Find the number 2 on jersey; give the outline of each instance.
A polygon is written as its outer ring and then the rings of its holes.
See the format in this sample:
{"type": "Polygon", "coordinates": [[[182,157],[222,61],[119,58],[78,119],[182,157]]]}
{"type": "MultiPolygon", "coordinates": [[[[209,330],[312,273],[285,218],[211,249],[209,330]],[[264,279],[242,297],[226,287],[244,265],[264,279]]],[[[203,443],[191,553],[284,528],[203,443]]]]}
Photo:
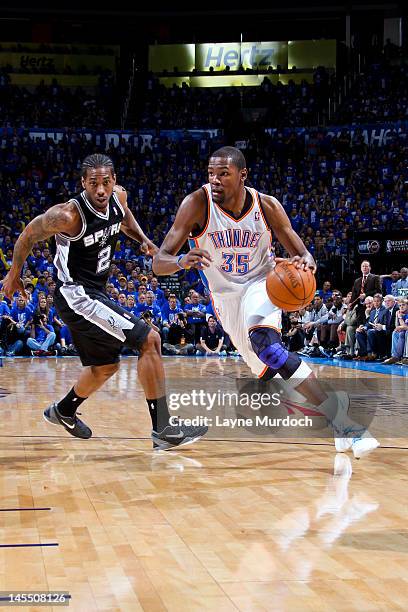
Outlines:
{"type": "Polygon", "coordinates": [[[223,251],[222,256],[224,261],[220,268],[225,272],[230,273],[237,273],[242,275],[248,273],[249,269],[249,253],[224,253],[223,251]]]}
{"type": "Polygon", "coordinates": [[[110,264],[111,251],[111,247],[110,245],[102,249],[98,254],[98,263],[96,273],[98,274],[104,271],[109,268],[110,264]]]}

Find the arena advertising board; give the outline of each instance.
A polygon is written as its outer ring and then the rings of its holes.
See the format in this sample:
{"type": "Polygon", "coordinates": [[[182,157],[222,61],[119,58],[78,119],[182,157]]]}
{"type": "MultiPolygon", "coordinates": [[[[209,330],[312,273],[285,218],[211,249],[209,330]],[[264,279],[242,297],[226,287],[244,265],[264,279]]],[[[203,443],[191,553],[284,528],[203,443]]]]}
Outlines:
{"type": "MultiPolygon", "coordinates": [[[[366,144],[378,146],[382,146],[393,140],[397,136],[406,134],[408,130],[408,121],[392,123],[366,124],[358,126],[345,125],[341,126],[298,128],[267,128],[265,132],[277,137],[281,135],[285,137],[294,132],[299,136],[304,138],[306,143],[318,134],[323,134],[329,137],[339,137],[342,132],[347,131],[353,139],[356,135],[361,134],[366,144]]],[[[146,145],[156,136],[166,137],[174,141],[182,140],[186,135],[195,140],[200,140],[204,137],[211,139],[222,134],[222,130],[217,129],[161,130],[146,128],[138,131],[122,130],[109,130],[97,132],[88,129],[76,130],[75,133],[84,135],[86,139],[90,140],[95,137],[99,140],[97,145],[109,147],[111,143],[116,147],[121,136],[125,141],[141,136],[146,145]]],[[[55,129],[49,128],[45,130],[34,128],[28,130],[31,137],[44,139],[51,138],[57,142],[63,138],[67,132],[59,128],[55,129]]],[[[14,128],[0,128],[0,136],[14,133],[14,128]]],[[[240,141],[240,148],[246,149],[246,141],[240,141]]],[[[18,127],[17,132],[23,134],[26,130],[18,127]]]]}
{"type": "Polygon", "coordinates": [[[15,71],[28,72],[34,72],[38,74],[50,74],[63,73],[67,68],[74,73],[80,72],[83,66],[92,71],[102,68],[114,71],[116,66],[116,58],[112,55],[67,54],[60,54],[29,52],[2,52],[0,55],[0,66],[11,66],[15,71]]]}
{"type": "MultiPolygon", "coordinates": [[[[42,140],[51,139],[55,142],[59,142],[65,137],[69,138],[71,142],[75,142],[79,136],[84,138],[89,141],[93,140],[96,146],[106,150],[111,146],[118,146],[121,139],[132,144],[137,149],[140,145],[143,152],[144,146],[149,146],[153,138],[159,134],[156,129],[147,129],[131,131],[121,130],[109,130],[96,132],[92,130],[84,129],[75,131],[49,128],[49,129],[34,128],[26,130],[23,128],[0,128],[0,139],[6,135],[11,136],[17,132],[20,135],[28,132],[29,137],[34,140],[38,138],[42,140]]],[[[160,137],[165,137],[172,141],[179,141],[187,138],[198,141],[205,139],[211,139],[222,136],[223,131],[218,129],[192,129],[190,130],[160,130],[160,137]]]]}
{"type": "Polygon", "coordinates": [[[354,234],[356,255],[360,256],[377,256],[386,257],[403,255],[408,257],[408,236],[407,231],[396,231],[374,232],[359,232],[354,234]]]}
{"type": "Polygon", "coordinates": [[[269,67],[275,68],[279,65],[283,66],[287,65],[287,42],[248,42],[246,43],[208,43],[196,45],[195,54],[195,68],[199,71],[209,71],[211,67],[215,71],[224,71],[227,67],[231,70],[246,69],[265,69],[269,67]]]}
{"type": "Polygon", "coordinates": [[[392,141],[398,135],[407,133],[408,127],[408,121],[401,121],[399,122],[394,122],[371,124],[333,126],[323,127],[297,128],[267,128],[265,131],[271,135],[276,135],[280,134],[286,136],[294,132],[300,136],[304,136],[306,143],[317,133],[324,134],[329,137],[339,137],[342,132],[348,132],[352,139],[360,135],[363,137],[365,144],[373,146],[383,146],[392,141]]]}
{"type": "Polygon", "coordinates": [[[408,254],[408,237],[403,239],[390,239],[386,241],[386,252],[390,254],[399,253],[408,254]]]}
{"type": "Polygon", "coordinates": [[[269,68],[275,69],[279,66],[285,70],[295,67],[299,69],[312,69],[318,66],[329,68],[336,68],[336,40],[309,40],[305,41],[268,41],[246,42],[226,42],[191,44],[149,45],[149,69],[156,74],[165,71],[174,72],[175,67],[180,73],[190,72],[194,69],[201,72],[218,72],[227,70],[234,71],[242,69],[248,69],[265,70],[269,68]]]}

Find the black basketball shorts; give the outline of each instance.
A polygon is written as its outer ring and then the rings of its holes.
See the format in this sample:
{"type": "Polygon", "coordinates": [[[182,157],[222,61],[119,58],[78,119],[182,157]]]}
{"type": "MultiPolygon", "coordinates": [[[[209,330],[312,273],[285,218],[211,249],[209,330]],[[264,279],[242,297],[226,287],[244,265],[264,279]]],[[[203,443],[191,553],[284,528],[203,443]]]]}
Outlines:
{"type": "Polygon", "coordinates": [[[83,366],[95,366],[112,364],[119,362],[121,349],[125,347],[138,350],[144,343],[151,328],[143,319],[138,318],[115,303],[102,291],[75,284],[65,284],[56,289],[54,303],[60,317],[68,327],[71,333],[74,344],[79,354],[83,366]]]}

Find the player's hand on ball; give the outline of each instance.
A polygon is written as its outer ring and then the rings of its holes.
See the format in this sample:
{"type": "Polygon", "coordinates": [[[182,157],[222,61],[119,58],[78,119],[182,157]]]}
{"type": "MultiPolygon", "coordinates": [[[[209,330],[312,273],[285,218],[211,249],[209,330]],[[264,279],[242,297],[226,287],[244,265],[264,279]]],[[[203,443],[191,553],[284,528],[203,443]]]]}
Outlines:
{"type": "Polygon", "coordinates": [[[299,256],[297,255],[293,257],[288,259],[282,258],[275,258],[275,261],[277,264],[283,261],[289,262],[294,264],[296,268],[300,268],[304,270],[310,269],[314,275],[316,273],[317,267],[316,263],[313,257],[309,254],[303,256],[299,256]]]}
{"type": "Polygon", "coordinates": [[[181,258],[178,263],[180,267],[187,269],[191,268],[202,269],[208,267],[212,261],[210,253],[206,250],[197,248],[193,248],[185,255],[181,258]]]}

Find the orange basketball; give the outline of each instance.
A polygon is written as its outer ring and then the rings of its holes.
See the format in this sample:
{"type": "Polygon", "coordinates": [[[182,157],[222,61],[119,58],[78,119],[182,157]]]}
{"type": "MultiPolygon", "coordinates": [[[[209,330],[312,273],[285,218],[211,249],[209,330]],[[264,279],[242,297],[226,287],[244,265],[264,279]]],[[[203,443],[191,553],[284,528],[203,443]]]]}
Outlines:
{"type": "Polygon", "coordinates": [[[268,273],[266,280],[266,287],[269,299],[277,306],[283,310],[288,311],[295,311],[303,308],[311,302],[315,294],[316,288],[315,276],[310,269],[305,270],[296,268],[295,265],[286,260],[277,264],[273,270],[268,273]]]}

